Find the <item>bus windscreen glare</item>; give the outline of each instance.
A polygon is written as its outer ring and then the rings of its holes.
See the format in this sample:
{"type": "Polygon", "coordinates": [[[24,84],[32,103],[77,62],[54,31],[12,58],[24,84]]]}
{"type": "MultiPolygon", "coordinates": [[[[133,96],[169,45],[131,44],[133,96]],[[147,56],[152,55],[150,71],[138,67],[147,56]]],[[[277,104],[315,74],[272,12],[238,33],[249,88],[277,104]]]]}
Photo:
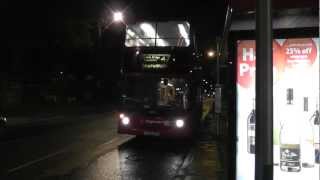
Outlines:
{"type": "Polygon", "coordinates": [[[168,22],[158,22],[154,23],[148,22],[144,22],[131,25],[128,25],[126,29],[126,35],[125,46],[128,47],[188,47],[190,44],[190,24],[185,21],[180,22],[174,21],[170,21],[168,22]]]}

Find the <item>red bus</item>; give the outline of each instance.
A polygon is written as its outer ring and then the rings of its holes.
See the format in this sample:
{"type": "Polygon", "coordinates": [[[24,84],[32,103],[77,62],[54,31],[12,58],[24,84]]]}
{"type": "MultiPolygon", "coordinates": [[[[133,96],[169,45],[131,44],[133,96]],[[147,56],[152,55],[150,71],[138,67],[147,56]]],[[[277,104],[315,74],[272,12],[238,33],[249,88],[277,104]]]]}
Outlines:
{"type": "Polygon", "coordinates": [[[191,137],[195,132],[200,120],[201,114],[201,94],[200,90],[201,68],[198,64],[194,41],[189,23],[184,21],[170,21],[168,22],[145,22],[128,25],[126,29],[125,49],[123,63],[123,72],[121,104],[121,108],[118,119],[118,132],[122,134],[127,134],[147,136],[154,136],[178,138],[191,137]]]}

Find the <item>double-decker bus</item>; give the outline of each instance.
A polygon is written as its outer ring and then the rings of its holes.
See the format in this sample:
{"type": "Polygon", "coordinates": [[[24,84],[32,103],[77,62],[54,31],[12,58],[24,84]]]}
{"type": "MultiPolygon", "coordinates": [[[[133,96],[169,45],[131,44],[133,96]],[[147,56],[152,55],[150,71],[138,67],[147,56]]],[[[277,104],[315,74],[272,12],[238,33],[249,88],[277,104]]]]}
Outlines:
{"type": "Polygon", "coordinates": [[[185,21],[162,21],[160,22],[142,22],[130,25],[127,25],[122,69],[123,75],[122,85],[121,108],[118,119],[118,133],[147,136],[156,136],[174,138],[182,138],[191,137],[199,124],[201,113],[201,97],[200,84],[201,68],[198,64],[195,45],[195,39],[191,35],[192,30],[189,23],[185,21]]]}

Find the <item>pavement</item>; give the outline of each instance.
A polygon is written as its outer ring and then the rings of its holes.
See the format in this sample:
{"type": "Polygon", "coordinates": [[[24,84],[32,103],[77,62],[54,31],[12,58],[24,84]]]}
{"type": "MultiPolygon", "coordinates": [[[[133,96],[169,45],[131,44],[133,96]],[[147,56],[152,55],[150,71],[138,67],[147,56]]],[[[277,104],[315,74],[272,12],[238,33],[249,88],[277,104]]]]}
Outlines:
{"type": "Polygon", "coordinates": [[[226,156],[227,158],[226,142],[224,141],[225,137],[221,135],[217,135],[215,131],[217,125],[213,116],[209,116],[206,120],[204,125],[201,129],[201,131],[195,145],[188,154],[184,161],[183,165],[178,174],[177,178],[174,180],[226,180],[228,177],[226,169],[227,169],[226,156]]]}
{"type": "Polygon", "coordinates": [[[193,150],[189,154],[186,158],[182,167],[178,174],[178,176],[174,179],[177,180],[222,180],[227,178],[224,178],[224,173],[223,160],[221,154],[220,143],[216,141],[200,141],[193,150]]]}

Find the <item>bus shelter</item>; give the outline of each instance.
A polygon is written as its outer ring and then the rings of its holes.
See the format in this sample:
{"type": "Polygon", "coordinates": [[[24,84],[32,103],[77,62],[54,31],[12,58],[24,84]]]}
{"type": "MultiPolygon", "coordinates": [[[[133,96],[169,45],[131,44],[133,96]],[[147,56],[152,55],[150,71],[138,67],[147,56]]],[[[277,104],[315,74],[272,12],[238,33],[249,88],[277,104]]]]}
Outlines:
{"type": "MultiPolygon", "coordinates": [[[[320,141],[319,136],[320,131],[319,124],[319,96],[320,92],[319,79],[320,72],[319,63],[319,20],[317,8],[293,8],[289,9],[273,10],[272,25],[273,29],[272,56],[273,61],[272,72],[273,80],[272,84],[273,96],[272,95],[273,107],[272,156],[273,162],[272,166],[273,180],[288,179],[303,179],[318,180],[320,172],[319,155],[319,145],[320,141]]],[[[256,76],[256,63],[260,60],[256,53],[255,19],[256,11],[245,11],[235,12],[232,17],[229,38],[229,45],[228,49],[233,71],[233,87],[234,97],[233,101],[234,107],[232,111],[233,117],[231,123],[232,130],[231,135],[232,144],[230,149],[234,149],[232,157],[236,161],[233,167],[234,173],[231,179],[244,180],[254,180],[257,166],[256,155],[256,85],[257,81],[256,76]]]]}

